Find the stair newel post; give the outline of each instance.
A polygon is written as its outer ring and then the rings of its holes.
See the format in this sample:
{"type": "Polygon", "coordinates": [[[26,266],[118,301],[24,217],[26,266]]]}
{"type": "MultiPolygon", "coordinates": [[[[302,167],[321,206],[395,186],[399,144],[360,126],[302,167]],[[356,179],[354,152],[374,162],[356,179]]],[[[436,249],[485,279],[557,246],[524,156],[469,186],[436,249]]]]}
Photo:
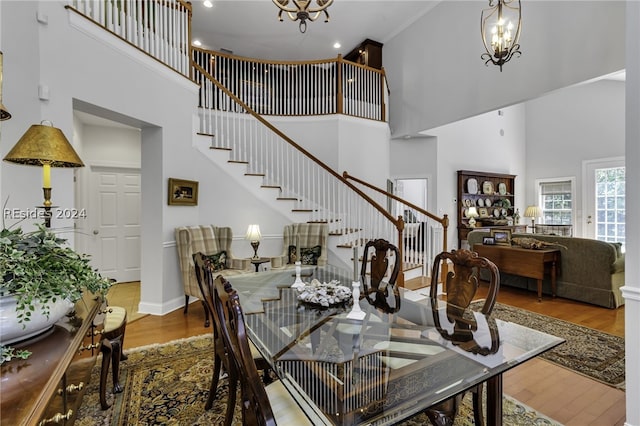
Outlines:
{"type": "Polygon", "coordinates": [[[397,285],[404,288],[404,253],[403,234],[405,225],[404,220],[402,216],[398,216],[398,221],[397,225],[398,233],[398,245],[397,243],[398,250],[398,254],[400,258],[400,272],[397,279],[397,285]]]}
{"type": "Polygon", "coordinates": [[[337,83],[336,94],[336,114],[343,114],[343,88],[342,90],[343,84],[343,61],[342,56],[343,55],[339,54],[336,62],[337,72],[336,85],[337,83]]]}

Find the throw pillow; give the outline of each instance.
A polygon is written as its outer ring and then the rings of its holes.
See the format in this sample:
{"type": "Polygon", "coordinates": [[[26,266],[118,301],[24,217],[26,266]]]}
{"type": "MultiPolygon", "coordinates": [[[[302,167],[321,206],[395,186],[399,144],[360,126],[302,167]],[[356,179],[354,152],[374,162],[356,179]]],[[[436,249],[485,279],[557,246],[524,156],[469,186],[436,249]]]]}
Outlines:
{"type": "Polygon", "coordinates": [[[297,253],[296,246],[294,245],[290,245],[288,248],[288,263],[291,264],[295,263],[297,260],[297,253]]]}
{"type": "Polygon", "coordinates": [[[225,269],[227,269],[226,263],[227,259],[227,254],[224,250],[215,254],[206,256],[205,257],[210,261],[211,265],[212,271],[215,272],[225,269]]]}
{"type": "Polygon", "coordinates": [[[301,263],[307,265],[317,265],[317,261],[321,254],[321,246],[320,245],[310,248],[301,248],[300,253],[301,263]]]}

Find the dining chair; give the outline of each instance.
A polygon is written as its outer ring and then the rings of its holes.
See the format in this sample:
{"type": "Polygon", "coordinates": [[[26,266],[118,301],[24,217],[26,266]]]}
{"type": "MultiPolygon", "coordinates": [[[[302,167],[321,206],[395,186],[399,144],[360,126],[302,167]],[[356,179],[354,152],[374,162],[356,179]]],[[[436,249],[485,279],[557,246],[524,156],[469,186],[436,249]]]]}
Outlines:
{"type": "MultiPolygon", "coordinates": [[[[487,354],[496,351],[499,345],[496,326],[490,327],[492,340],[491,347],[487,348],[478,346],[473,338],[473,332],[476,326],[469,307],[478,289],[480,270],[487,270],[489,274],[489,288],[485,299],[480,311],[483,315],[489,316],[496,302],[499,289],[500,278],[498,269],[494,263],[484,257],[480,257],[474,252],[464,249],[440,253],[435,257],[432,268],[430,294],[436,327],[443,337],[466,350],[481,354],[487,354]],[[438,284],[443,263],[448,263],[447,269],[452,268],[442,279],[446,292],[443,296],[446,302],[446,318],[453,326],[453,333],[444,332],[440,324],[438,312],[438,284]]],[[[432,423],[437,426],[448,426],[453,424],[461,399],[465,395],[461,394],[451,398],[426,410],[426,414],[432,423]]],[[[482,411],[482,399],[483,385],[480,384],[471,389],[473,402],[474,425],[484,425],[484,417],[482,411]]]]}
{"type": "MultiPolygon", "coordinates": [[[[226,424],[230,424],[233,416],[233,410],[235,403],[237,384],[236,369],[232,365],[229,359],[229,354],[223,341],[222,334],[222,324],[224,320],[224,311],[221,305],[216,306],[216,299],[214,296],[213,272],[211,267],[209,258],[199,251],[193,255],[193,259],[195,267],[195,275],[202,295],[205,308],[211,313],[211,317],[214,325],[213,330],[214,352],[214,366],[211,384],[208,399],[205,405],[206,410],[212,408],[220,375],[222,368],[226,371],[229,377],[229,389],[227,405],[227,411],[225,419],[226,424]]],[[[269,381],[269,374],[270,368],[268,364],[255,347],[251,344],[251,351],[253,359],[258,367],[264,371],[264,375],[263,380],[269,381]]]]}
{"type": "Polygon", "coordinates": [[[218,276],[215,281],[214,290],[214,296],[217,300],[218,307],[223,307],[225,319],[221,328],[224,343],[233,365],[237,372],[234,377],[240,380],[241,396],[242,424],[246,426],[297,425],[312,425],[312,423],[279,380],[266,385],[258,378],[258,370],[252,356],[243,313],[237,293],[223,276],[218,276]]]}
{"type": "Polygon", "coordinates": [[[397,278],[399,274],[401,261],[399,251],[397,247],[384,239],[369,240],[365,245],[362,258],[361,274],[361,278],[363,289],[362,295],[374,306],[382,309],[388,313],[392,313],[397,312],[400,308],[400,296],[396,284],[397,278]]]}

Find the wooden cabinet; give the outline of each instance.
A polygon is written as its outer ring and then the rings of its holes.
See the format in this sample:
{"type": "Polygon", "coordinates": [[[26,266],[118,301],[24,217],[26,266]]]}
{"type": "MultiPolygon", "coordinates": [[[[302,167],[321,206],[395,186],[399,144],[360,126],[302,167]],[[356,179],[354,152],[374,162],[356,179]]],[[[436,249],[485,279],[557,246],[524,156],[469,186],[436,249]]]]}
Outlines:
{"type": "Polygon", "coordinates": [[[526,232],[526,226],[523,222],[515,223],[514,218],[515,208],[514,203],[515,175],[486,172],[459,170],[457,177],[458,248],[462,248],[462,242],[466,240],[469,232],[474,229],[481,229],[504,228],[509,229],[513,232],[526,232]],[[473,206],[479,215],[475,219],[475,226],[470,226],[470,210],[473,206]]]}
{"type": "Polygon", "coordinates": [[[94,299],[85,298],[78,302],[74,313],[60,321],[50,330],[41,335],[27,341],[13,345],[19,349],[27,349],[33,353],[27,360],[15,359],[2,365],[1,370],[2,391],[0,395],[1,425],[46,425],[50,424],[67,425],[73,424],[93,367],[99,348],[100,334],[95,332],[94,320],[100,308],[100,304],[94,299]]]}
{"type": "Polygon", "coordinates": [[[343,57],[346,60],[377,69],[382,69],[382,50],[383,44],[369,39],[366,39],[343,57]]]}

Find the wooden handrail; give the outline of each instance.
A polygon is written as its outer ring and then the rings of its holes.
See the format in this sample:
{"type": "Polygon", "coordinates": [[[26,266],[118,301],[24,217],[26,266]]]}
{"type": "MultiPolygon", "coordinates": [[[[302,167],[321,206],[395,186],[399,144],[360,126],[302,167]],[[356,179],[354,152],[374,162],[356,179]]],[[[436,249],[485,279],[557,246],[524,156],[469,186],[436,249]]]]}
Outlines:
{"type": "Polygon", "coordinates": [[[192,62],[193,67],[210,81],[252,116],[293,147],[326,171],[331,175],[343,183],[371,205],[386,218],[395,225],[397,229],[401,231],[403,227],[403,222],[396,219],[381,206],[368,196],[361,190],[320,160],[262,117],[258,114],[234,94],[220,83],[203,68],[199,64],[192,62]]]}
{"type": "Polygon", "coordinates": [[[366,187],[404,204],[435,221],[441,224],[444,229],[443,251],[447,251],[447,232],[449,224],[449,219],[447,214],[444,214],[441,218],[426,210],[387,191],[370,184],[367,182],[353,176],[349,175],[347,171],[343,171],[343,176],[346,180],[350,179],[366,187]]]}

